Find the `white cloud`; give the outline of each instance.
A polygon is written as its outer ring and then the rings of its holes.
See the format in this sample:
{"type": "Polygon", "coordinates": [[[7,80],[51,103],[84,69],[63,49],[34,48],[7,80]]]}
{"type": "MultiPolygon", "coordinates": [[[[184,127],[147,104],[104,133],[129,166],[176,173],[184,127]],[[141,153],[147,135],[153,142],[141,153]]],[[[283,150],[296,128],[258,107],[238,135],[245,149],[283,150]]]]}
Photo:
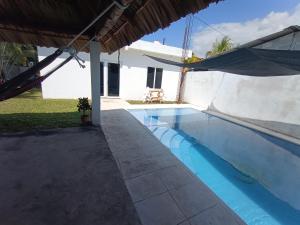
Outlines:
{"type": "MultiPolygon", "coordinates": [[[[273,12],[269,13],[266,17],[260,19],[256,19],[248,21],[241,23],[223,23],[211,25],[215,28],[224,34],[228,35],[231,38],[235,45],[242,44],[264,36],[281,30],[289,26],[294,25],[299,25],[300,21],[300,3],[291,13],[287,12],[273,12]]],[[[195,53],[203,57],[212,47],[213,41],[214,43],[216,39],[220,40],[223,36],[208,26],[200,31],[193,34],[192,37],[192,48],[195,53]]]]}

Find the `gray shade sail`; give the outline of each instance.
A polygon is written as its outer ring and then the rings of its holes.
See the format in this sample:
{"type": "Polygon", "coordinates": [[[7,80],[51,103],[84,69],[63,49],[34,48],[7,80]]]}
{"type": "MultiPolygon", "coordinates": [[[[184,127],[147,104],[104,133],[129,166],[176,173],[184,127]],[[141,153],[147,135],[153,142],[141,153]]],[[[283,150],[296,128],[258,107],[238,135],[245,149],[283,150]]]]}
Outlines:
{"type": "Polygon", "coordinates": [[[220,71],[230,73],[253,76],[275,76],[296,75],[300,75],[300,26],[292,26],[281,31],[257,40],[250,42],[223,54],[194,63],[181,63],[151,56],[147,56],[157,61],[175,66],[188,68],[191,71],[220,71]]]}

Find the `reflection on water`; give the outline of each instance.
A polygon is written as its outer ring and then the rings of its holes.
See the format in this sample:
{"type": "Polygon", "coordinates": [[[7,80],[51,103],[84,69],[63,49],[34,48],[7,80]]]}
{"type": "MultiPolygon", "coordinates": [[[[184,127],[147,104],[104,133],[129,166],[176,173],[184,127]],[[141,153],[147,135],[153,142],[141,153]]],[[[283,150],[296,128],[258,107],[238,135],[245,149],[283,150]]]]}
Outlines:
{"type": "Polygon", "coordinates": [[[272,194],[259,183],[261,183],[278,196],[287,201],[292,205],[299,203],[299,197],[294,190],[299,190],[299,171],[293,171],[298,164],[287,160],[299,160],[298,155],[300,151],[300,147],[258,132],[245,128],[193,109],[149,109],[147,110],[131,110],[130,112],[142,123],[180,160],[205,183],[230,207],[248,224],[259,224],[263,225],[280,224],[300,224],[300,212],[272,194]],[[281,167],[284,162],[285,168],[281,167]],[[240,172],[236,167],[245,173],[240,172]]]}

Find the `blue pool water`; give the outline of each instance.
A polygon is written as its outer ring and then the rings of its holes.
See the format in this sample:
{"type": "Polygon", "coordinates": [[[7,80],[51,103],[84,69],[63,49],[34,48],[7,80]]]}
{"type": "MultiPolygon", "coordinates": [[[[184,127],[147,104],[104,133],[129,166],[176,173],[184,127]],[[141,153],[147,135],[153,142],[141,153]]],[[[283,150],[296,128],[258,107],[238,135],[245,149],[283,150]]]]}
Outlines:
{"type": "MultiPolygon", "coordinates": [[[[285,202],[276,197],[253,178],[241,172],[206,147],[210,143],[214,146],[230,148],[230,143],[218,143],[217,137],[226,136],[223,128],[226,127],[234,131],[238,139],[245,140],[251,139],[243,137],[254,133],[264,140],[273,145],[279,145],[294,154],[300,152],[300,147],[275,138],[249,129],[193,109],[185,108],[187,109],[156,109],[130,110],[130,113],[133,115],[153,133],[153,135],[157,138],[203,182],[233,210],[248,224],[253,225],[276,225],[280,224],[291,225],[300,225],[300,211],[295,209],[285,202]],[[213,130],[209,128],[210,124],[217,124],[217,128],[213,130]],[[210,131],[210,135],[206,134],[210,131]]],[[[251,146],[255,141],[252,136],[251,141],[241,143],[241,149],[243,144],[248,145],[254,149],[255,145],[251,146]]],[[[297,195],[300,193],[293,193],[297,195]]]]}

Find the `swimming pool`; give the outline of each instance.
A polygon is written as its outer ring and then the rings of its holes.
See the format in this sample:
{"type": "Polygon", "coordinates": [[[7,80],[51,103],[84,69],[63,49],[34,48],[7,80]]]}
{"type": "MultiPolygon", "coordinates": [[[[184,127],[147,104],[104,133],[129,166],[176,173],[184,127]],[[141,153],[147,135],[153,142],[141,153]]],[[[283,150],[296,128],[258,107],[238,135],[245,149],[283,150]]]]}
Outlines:
{"type": "Polygon", "coordinates": [[[300,224],[299,196],[300,180],[300,146],[293,144],[265,134],[221,119],[191,108],[177,108],[173,109],[149,109],[129,110],[131,114],[150,130],[153,134],[162,143],[202,181],[248,224],[255,225],[300,224]]]}

